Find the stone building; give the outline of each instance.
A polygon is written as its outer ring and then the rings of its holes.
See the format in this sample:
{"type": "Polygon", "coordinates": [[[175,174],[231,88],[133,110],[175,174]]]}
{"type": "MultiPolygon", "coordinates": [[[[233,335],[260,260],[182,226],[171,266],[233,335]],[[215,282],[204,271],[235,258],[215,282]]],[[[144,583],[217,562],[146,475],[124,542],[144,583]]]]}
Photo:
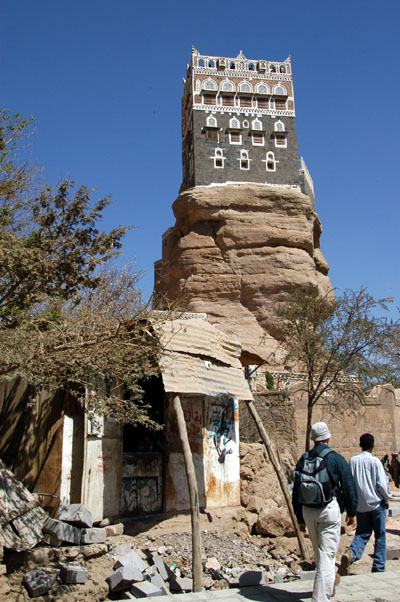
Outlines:
{"type": "Polygon", "coordinates": [[[217,57],[201,55],[193,47],[191,61],[187,68],[182,103],[182,150],[183,178],[182,189],[225,182],[247,182],[291,186],[309,195],[313,202],[313,183],[303,160],[299,169],[291,63],[289,57],[282,62],[247,59],[241,51],[236,58],[217,57]]]}
{"type": "Polygon", "coordinates": [[[176,219],[175,225],[166,231],[162,240],[162,259],[155,264],[155,297],[161,307],[165,298],[179,301],[186,310],[206,313],[209,320],[242,344],[242,365],[268,362],[277,368],[280,364],[279,357],[275,357],[277,348],[277,332],[273,308],[287,293],[299,286],[316,286],[323,292],[329,290],[328,266],[319,248],[321,225],[315,210],[313,183],[303,160],[298,160],[294,98],[290,57],[281,62],[247,59],[241,51],[236,58],[207,56],[194,49],[184,82],[182,104],[182,143],[183,175],[180,193],[172,206],[176,219]]]}

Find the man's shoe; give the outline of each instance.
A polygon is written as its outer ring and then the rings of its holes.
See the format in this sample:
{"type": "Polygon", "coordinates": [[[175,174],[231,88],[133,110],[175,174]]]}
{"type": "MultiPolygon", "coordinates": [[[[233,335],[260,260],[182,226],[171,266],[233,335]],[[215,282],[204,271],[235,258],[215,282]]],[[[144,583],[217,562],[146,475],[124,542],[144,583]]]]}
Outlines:
{"type": "Polygon", "coordinates": [[[352,554],[350,549],[346,549],[344,553],[341,558],[341,562],[338,570],[338,574],[341,576],[348,576],[350,572],[349,568],[351,563],[352,563],[352,554]]]}
{"type": "Polygon", "coordinates": [[[340,581],[340,577],[339,573],[336,573],[335,576],[334,584],[333,589],[332,596],[334,596],[336,591],[336,587],[339,585],[340,581]]]}

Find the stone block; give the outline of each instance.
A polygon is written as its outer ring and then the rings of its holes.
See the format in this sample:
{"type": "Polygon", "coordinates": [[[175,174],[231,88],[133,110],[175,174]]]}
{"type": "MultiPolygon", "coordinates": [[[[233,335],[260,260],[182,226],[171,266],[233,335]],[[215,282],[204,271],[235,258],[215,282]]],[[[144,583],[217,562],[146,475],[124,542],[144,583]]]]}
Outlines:
{"type": "Polygon", "coordinates": [[[155,597],[163,596],[165,594],[161,590],[148,581],[142,581],[136,583],[131,586],[131,591],[136,598],[155,597]]]}
{"type": "Polygon", "coordinates": [[[391,560],[400,559],[400,546],[391,541],[387,541],[386,546],[386,558],[387,560],[391,560]]]}
{"type": "Polygon", "coordinates": [[[171,578],[175,578],[174,574],[164,562],[162,558],[156,553],[152,553],[152,558],[154,565],[157,569],[163,580],[166,581],[170,579],[171,578]]]}
{"type": "Polygon", "coordinates": [[[79,527],[91,528],[93,525],[93,520],[92,513],[84,505],[80,504],[65,504],[60,506],[58,511],[57,518],[60,520],[79,527]]]}
{"type": "Polygon", "coordinates": [[[31,597],[38,597],[48,592],[56,581],[59,571],[58,569],[44,568],[35,568],[23,576],[23,581],[31,597]]]}
{"type": "Polygon", "coordinates": [[[110,525],[105,527],[107,537],[116,536],[122,535],[124,532],[124,524],[122,523],[117,523],[119,524],[110,525]]]}
{"type": "Polygon", "coordinates": [[[130,585],[136,582],[141,582],[143,579],[142,571],[137,570],[136,568],[131,565],[127,565],[121,567],[116,570],[105,579],[109,585],[110,592],[118,591],[122,589],[128,589],[130,585]]]}
{"type": "Polygon", "coordinates": [[[130,552],[118,558],[115,563],[113,568],[116,569],[123,567],[131,567],[133,571],[137,571],[141,575],[140,579],[136,579],[140,582],[142,579],[142,573],[147,567],[147,565],[143,559],[139,557],[139,556],[135,550],[131,550],[130,552]]]}
{"type": "Polygon", "coordinates": [[[92,544],[105,543],[106,539],[106,528],[85,528],[81,530],[81,543],[85,545],[88,544],[92,544]]]}
{"type": "Polygon", "coordinates": [[[170,579],[170,590],[173,592],[191,592],[193,588],[193,581],[191,578],[181,577],[175,577],[174,579],[170,579]]]}
{"type": "Polygon", "coordinates": [[[49,534],[44,534],[42,538],[42,542],[49,546],[57,548],[62,546],[63,545],[63,541],[57,537],[53,536],[49,534]]]}
{"type": "Polygon", "coordinates": [[[144,574],[147,579],[155,586],[159,588],[159,589],[163,591],[164,595],[168,595],[168,588],[166,583],[161,576],[155,565],[151,567],[147,568],[144,574]]]}
{"type": "Polygon", "coordinates": [[[79,544],[81,539],[81,530],[71,525],[66,523],[59,520],[48,517],[43,525],[43,531],[53,537],[55,537],[63,542],[75,544],[79,544]]]}
{"type": "Polygon", "coordinates": [[[60,573],[60,577],[63,582],[67,584],[84,584],[86,581],[88,573],[87,569],[85,568],[77,562],[59,562],[60,573]]]}

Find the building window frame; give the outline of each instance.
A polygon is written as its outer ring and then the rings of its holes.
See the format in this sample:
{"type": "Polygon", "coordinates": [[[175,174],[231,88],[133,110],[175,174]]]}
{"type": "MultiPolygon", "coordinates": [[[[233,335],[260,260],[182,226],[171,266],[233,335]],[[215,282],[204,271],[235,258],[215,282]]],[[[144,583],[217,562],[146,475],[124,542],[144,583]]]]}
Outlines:
{"type": "Polygon", "coordinates": [[[223,153],[223,149],[219,148],[215,148],[214,153],[214,155],[210,156],[210,159],[212,159],[214,163],[214,168],[217,169],[224,169],[225,158],[223,153]]]}
{"type": "Polygon", "coordinates": [[[250,163],[249,154],[247,150],[241,150],[240,153],[240,157],[238,158],[240,170],[244,170],[248,171],[250,168],[250,163]]]}

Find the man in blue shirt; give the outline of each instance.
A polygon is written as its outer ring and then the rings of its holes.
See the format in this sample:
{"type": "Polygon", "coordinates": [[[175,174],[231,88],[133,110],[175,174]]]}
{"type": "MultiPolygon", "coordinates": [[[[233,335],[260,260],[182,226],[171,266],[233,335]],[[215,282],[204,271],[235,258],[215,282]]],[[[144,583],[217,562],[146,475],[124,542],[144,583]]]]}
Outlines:
{"type": "MultiPolygon", "coordinates": [[[[295,480],[292,499],[295,513],[301,530],[305,532],[307,527],[313,547],[316,572],[313,589],[312,602],[329,602],[339,580],[339,575],[335,575],[335,564],[341,529],[341,512],[347,511],[346,521],[348,525],[354,524],[357,505],[357,495],[354,482],[349,466],[343,457],[336,452],[332,450],[325,457],[326,466],[331,481],[332,499],[326,504],[319,507],[305,505],[300,503],[298,495],[298,487],[295,480]]],[[[311,437],[315,444],[310,453],[310,457],[318,456],[321,452],[327,448],[331,435],[325,422],[318,422],[312,425],[311,437]]],[[[296,471],[301,470],[303,457],[297,462],[296,471]]]]}
{"type": "Polygon", "coordinates": [[[355,536],[352,543],[342,556],[339,571],[339,575],[349,575],[349,565],[362,557],[365,547],[373,531],[375,536],[372,572],[381,572],[385,570],[386,550],[386,532],[385,528],[386,516],[386,511],[390,497],[387,481],[382,464],[379,459],[373,456],[374,440],[373,434],[365,433],[360,438],[361,453],[350,458],[350,468],[355,481],[358,495],[357,518],[357,527],[355,536]]]}

